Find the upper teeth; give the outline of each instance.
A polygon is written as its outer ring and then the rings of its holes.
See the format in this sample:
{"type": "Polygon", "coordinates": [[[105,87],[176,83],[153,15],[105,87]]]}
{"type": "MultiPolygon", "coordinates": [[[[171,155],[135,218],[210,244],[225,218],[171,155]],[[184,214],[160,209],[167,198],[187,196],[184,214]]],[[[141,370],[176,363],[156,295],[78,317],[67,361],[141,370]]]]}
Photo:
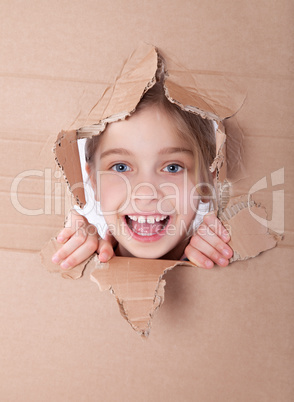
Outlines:
{"type": "Polygon", "coordinates": [[[147,223],[151,224],[155,223],[155,221],[157,222],[165,220],[168,217],[166,216],[144,216],[128,215],[128,216],[131,220],[138,221],[138,223],[147,223]]]}

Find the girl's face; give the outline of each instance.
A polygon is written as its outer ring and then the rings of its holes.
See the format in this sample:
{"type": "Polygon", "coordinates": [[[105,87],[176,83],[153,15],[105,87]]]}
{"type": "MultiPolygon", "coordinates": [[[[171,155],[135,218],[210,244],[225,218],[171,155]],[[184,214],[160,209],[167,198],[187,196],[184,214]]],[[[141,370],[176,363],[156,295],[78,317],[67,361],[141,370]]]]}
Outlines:
{"type": "Polygon", "coordinates": [[[174,123],[162,109],[154,106],[145,108],[126,120],[110,124],[101,137],[95,156],[95,167],[97,172],[95,193],[110,231],[118,242],[117,254],[125,256],[133,256],[143,258],[157,258],[161,257],[180,260],[187,242],[187,231],[195,216],[198,203],[195,187],[197,181],[194,155],[189,145],[178,134],[175,128],[174,123]]]}

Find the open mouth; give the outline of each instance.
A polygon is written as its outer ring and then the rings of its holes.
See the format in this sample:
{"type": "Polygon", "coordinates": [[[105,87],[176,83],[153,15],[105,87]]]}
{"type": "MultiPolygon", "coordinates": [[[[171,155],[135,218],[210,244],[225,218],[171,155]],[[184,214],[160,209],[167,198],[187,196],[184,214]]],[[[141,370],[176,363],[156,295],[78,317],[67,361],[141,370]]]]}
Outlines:
{"type": "Polygon", "coordinates": [[[166,215],[152,215],[148,216],[130,215],[126,215],[125,220],[127,225],[132,232],[139,236],[146,237],[150,237],[156,235],[160,235],[164,230],[170,220],[170,216],[166,215]]]}

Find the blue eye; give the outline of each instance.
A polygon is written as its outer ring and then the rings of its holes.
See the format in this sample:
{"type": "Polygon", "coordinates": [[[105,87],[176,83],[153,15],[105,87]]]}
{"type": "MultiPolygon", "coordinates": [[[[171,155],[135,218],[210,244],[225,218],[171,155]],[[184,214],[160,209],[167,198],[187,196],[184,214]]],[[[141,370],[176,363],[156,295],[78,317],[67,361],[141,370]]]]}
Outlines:
{"type": "Polygon", "coordinates": [[[126,172],[131,170],[131,168],[127,165],[123,163],[118,163],[114,165],[111,168],[111,169],[116,171],[117,172],[126,172]]]}
{"type": "Polygon", "coordinates": [[[177,173],[182,170],[183,170],[183,167],[179,166],[181,165],[175,164],[172,164],[168,165],[162,170],[169,173],[177,173]]]}

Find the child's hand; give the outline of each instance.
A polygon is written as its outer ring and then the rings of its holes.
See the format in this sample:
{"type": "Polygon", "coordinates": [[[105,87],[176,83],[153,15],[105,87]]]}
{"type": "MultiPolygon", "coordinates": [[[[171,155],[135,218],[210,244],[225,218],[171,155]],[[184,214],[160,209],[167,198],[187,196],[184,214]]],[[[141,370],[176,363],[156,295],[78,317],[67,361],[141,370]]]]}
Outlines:
{"type": "Polygon", "coordinates": [[[202,223],[195,234],[194,234],[185,250],[185,255],[191,262],[200,267],[207,268],[212,268],[215,263],[220,266],[224,267],[229,264],[229,260],[233,255],[233,251],[226,243],[230,240],[230,236],[228,232],[217,218],[214,213],[210,213],[205,215],[202,223]]]}
{"type": "Polygon", "coordinates": [[[64,229],[59,234],[57,238],[58,242],[63,244],[59,251],[51,258],[53,263],[60,264],[61,268],[66,269],[73,268],[91,256],[96,250],[99,254],[99,260],[102,262],[107,262],[114,254],[112,243],[109,234],[105,239],[101,239],[97,232],[96,227],[88,222],[86,219],[73,209],[69,214],[67,222],[64,229]]]}

